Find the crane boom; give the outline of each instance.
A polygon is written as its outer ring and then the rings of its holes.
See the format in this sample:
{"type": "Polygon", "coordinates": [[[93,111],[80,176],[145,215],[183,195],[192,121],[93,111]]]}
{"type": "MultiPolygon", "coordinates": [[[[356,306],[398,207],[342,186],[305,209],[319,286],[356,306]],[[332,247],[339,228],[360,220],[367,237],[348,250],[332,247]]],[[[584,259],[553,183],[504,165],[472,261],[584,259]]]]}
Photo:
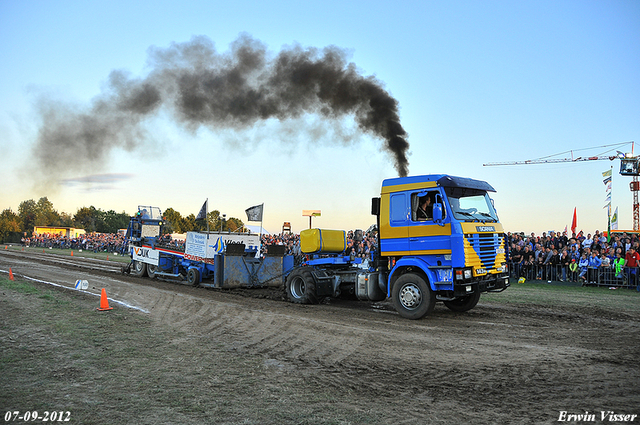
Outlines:
{"type": "MultiPolygon", "coordinates": [[[[631,144],[631,154],[625,154],[619,151],[614,155],[602,155],[573,157],[573,151],[565,152],[558,154],[531,160],[484,163],[483,166],[527,165],[536,164],[542,164],[606,160],[611,160],[620,159],[624,163],[629,164],[632,168],[625,169],[621,168],[620,174],[632,176],[633,180],[630,185],[631,192],[633,193],[633,230],[636,231],[640,230],[640,205],[639,201],[640,183],[638,177],[640,174],[640,156],[633,156],[634,141],[617,144],[602,146],[597,148],[612,148],[612,150],[623,145],[631,144]],[[571,158],[553,158],[553,156],[565,154],[571,152],[571,158]]],[[[596,148],[587,148],[581,150],[596,149],[596,148]]]]}
{"type": "Polygon", "coordinates": [[[597,156],[585,157],[569,158],[547,159],[540,159],[520,161],[495,162],[483,164],[483,166],[492,166],[515,165],[523,165],[536,164],[551,163],[574,162],[586,161],[599,160],[608,160],[612,161],[618,158],[616,154],[615,156],[597,156]]]}

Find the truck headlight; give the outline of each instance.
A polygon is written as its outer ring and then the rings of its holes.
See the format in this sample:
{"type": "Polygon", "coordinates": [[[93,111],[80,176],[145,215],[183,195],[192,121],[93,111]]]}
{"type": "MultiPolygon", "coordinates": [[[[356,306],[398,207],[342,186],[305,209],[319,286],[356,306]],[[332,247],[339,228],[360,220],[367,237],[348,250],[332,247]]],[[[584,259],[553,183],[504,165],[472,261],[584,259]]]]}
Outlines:
{"type": "Polygon", "coordinates": [[[467,280],[472,278],[472,270],[470,269],[456,269],[454,270],[455,274],[455,280],[467,280]]]}

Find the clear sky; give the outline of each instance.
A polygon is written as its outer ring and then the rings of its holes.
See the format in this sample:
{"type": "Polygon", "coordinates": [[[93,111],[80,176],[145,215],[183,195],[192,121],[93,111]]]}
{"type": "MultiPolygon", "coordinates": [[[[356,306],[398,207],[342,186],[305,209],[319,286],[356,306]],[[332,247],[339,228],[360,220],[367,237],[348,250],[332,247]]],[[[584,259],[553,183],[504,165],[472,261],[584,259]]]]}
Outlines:
{"type": "MultiPolygon", "coordinates": [[[[158,57],[195,39],[211,44],[223,60],[240,37],[248,37],[266,49],[266,58],[274,58],[283,50],[337,47],[363,78],[373,77],[398,103],[399,120],[409,136],[409,175],[443,173],[489,181],[498,191],[492,196],[506,231],[540,232],[565,229],[577,207],[578,228],[589,232],[606,229],[605,190],[601,173],[613,166],[612,208],[619,207],[620,228],[632,228],[632,199],[628,184],[632,179],[618,175],[619,161],[593,161],[568,164],[484,167],[484,163],[534,159],[558,153],[640,140],[640,2],[636,0],[594,1],[250,1],[31,1],[1,0],[0,9],[0,145],[2,154],[0,208],[17,210],[20,201],[48,196],[58,211],[74,214],[83,205],[133,214],[139,204],[175,209],[184,215],[196,214],[207,197],[210,208],[246,221],[245,208],[264,202],[264,228],[277,233],[287,220],[297,233],[309,225],[301,210],[320,209],[323,215],[313,219],[314,227],[345,229],[366,228],[375,221],[370,214],[370,199],[379,195],[382,179],[398,176],[392,156],[382,148],[385,141],[361,130],[351,114],[332,119],[313,111],[293,117],[252,121],[244,125],[186,125],[166,105],[143,117],[124,140],[118,132],[131,126],[125,117],[108,121],[108,130],[117,132],[97,152],[42,151],[39,141],[49,130],[52,115],[100,113],[100,102],[108,99],[118,75],[124,82],[142,82],[157,70],[158,57]]],[[[599,155],[609,149],[601,148],[575,154],[599,155]]],[[[619,150],[631,152],[630,144],[619,150]]]]}

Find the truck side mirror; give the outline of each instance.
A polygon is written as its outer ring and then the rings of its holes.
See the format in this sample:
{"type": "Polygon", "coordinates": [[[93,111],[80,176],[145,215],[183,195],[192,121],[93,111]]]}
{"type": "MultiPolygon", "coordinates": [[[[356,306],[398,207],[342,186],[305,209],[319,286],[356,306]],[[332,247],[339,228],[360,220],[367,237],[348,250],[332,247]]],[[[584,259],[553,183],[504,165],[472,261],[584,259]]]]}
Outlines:
{"type": "Polygon", "coordinates": [[[374,197],[376,198],[372,198],[371,210],[371,214],[376,216],[380,214],[380,201],[381,201],[380,197],[374,197]]]}
{"type": "Polygon", "coordinates": [[[443,215],[442,204],[440,203],[434,203],[433,208],[433,221],[440,225],[443,225],[442,221],[443,219],[443,215]]]}

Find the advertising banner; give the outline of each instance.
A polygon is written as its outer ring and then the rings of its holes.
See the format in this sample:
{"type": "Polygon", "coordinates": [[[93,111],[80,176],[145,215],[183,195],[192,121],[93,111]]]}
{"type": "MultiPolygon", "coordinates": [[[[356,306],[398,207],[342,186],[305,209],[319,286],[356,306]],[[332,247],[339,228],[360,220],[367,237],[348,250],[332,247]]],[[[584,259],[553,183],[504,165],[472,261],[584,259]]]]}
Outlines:
{"type": "Polygon", "coordinates": [[[145,247],[135,247],[135,245],[132,249],[132,259],[136,261],[154,265],[158,265],[159,256],[158,251],[145,247]]]}

